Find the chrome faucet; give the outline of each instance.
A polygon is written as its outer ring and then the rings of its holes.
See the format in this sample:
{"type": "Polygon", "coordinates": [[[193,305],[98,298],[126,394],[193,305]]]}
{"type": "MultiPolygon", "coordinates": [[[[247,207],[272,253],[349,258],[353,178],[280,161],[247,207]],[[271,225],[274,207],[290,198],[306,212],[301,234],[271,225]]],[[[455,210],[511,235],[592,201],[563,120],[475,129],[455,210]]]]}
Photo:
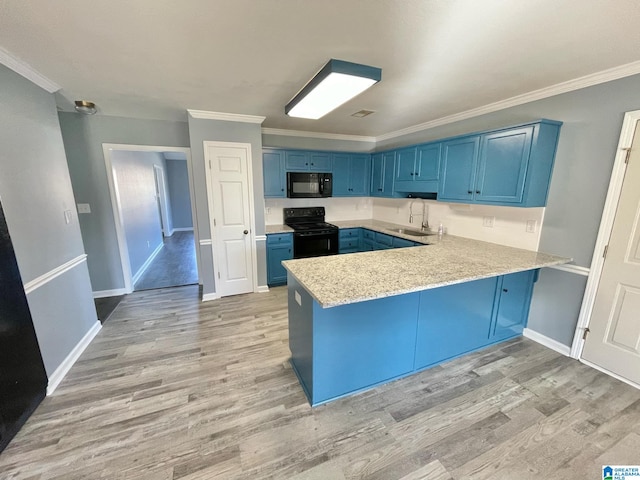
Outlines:
{"type": "MultiPolygon", "coordinates": [[[[421,218],[421,230],[429,230],[428,213],[428,204],[422,200],[421,203],[422,207],[421,218]]],[[[415,201],[410,202],[410,208],[409,223],[413,223],[413,208],[415,201]]]]}

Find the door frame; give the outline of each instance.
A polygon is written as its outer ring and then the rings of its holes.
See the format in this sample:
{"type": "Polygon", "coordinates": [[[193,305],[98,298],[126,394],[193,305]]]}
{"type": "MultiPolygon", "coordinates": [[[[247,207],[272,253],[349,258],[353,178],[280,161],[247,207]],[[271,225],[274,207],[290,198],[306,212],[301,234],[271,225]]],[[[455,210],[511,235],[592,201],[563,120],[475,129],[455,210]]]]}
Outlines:
{"type": "Polygon", "coordinates": [[[596,296],[605,260],[603,256],[604,250],[609,241],[614,223],[627,165],[626,161],[628,153],[632,145],[636,126],[640,120],[640,110],[625,112],[625,115],[617,148],[611,177],[593,255],[581,308],[578,319],[570,353],[571,357],[577,359],[628,383],[630,382],[582,359],[582,353],[584,345],[583,335],[590,322],[596,296]]]}
{"type": "Polygon", "coordinates": [[[169,228],[167,200],[165,185],[166,177],[164,168],[158,165],[153,165],[154,173],[154,179],[156,188],[156,192],[158,196],[159,212],[161,219],[161,223],[163,238],[171,236],[173,233],[173,228],[169,228]]]}
{"type": "Polygon", "coordinates": [[[209,147],[234,148],[242,148],[246,150],[247,154],[247,166],[249,206],[250,238],[250,242],[253,283],[253,292],[258,292],[257,256],[256,245],[255,222],[255,209],[253,175],[253,162],[251,144],[247,143],[214,141],[203,141],[203,145],[206,175],[207,199],[208,213],[211,242],[210,247],[212,251],[214,286],[215,294],[208,299],[220,298],[219,277],[218,279],[219,271],[218,267],[221,261],[219,257],[219,253],[215,247],[216,241],[216,227],[214,224],[214,202],[213,187],[211,179],[211,168],[210,159],[208,153],[209,147]]]}
{"type": "Polygon", "coordinates": [[[192,217],[194,229],[194,238],[199,284],[202,284],[201,275],[201,266],[198,240],[199,236],[195,198],[194,180],[192,168],[191,149],[187,147],[154,146],[122,144],[104,143],[102,145],[113,216],[124,283],[124,293],[133,293],[133,283],[128,250],[124,229],[122,211],[116,183],[111,155],[111,151],[131,151],[160,153],[165,152],[176,152],[185,154],[187,164],[192,217]]]}

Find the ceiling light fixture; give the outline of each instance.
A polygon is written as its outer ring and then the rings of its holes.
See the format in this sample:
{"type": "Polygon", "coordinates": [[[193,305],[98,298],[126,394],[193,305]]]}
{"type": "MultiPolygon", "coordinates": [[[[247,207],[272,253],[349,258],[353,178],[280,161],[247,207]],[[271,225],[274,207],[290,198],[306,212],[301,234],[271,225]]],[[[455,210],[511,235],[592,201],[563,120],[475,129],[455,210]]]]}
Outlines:
{"type": "Polygon", "coordinates": [[[94,103],[89,101],[81,100],[77,100],[75,103],[75,110],[80,113],[88,115],[92,115],[96,113],[97,109],[94,103]]]}
{"type": "Polygon", "coordinates": [[[331,59],[293,98],[285,107],[285,112],[288,116],[311,119],[318,119],[361,93],[376,83],[381,80],[381,69],[374,67],[339,60],[331,59]]]}

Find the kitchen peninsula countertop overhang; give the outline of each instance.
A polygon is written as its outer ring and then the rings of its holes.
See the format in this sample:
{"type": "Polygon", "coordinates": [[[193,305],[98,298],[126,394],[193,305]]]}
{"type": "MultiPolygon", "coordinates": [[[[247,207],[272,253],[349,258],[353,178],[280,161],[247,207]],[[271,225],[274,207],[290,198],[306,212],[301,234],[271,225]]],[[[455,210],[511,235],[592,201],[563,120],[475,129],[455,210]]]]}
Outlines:
{"type": "Polygon", "coordinates": [[[391,231],[395,226],[381,222],[364,220],[351,222],[332,222],[342,227],[362,227],[424,243],[424,246],[300,259],[284,261],[283,265],[323,308],[332,307],[414,292],[501,275],[569,263],[572,259],[543,253],[515,248],[445,234],[440,240],[437,235],[422,237],[408,237],[391,231]]]}

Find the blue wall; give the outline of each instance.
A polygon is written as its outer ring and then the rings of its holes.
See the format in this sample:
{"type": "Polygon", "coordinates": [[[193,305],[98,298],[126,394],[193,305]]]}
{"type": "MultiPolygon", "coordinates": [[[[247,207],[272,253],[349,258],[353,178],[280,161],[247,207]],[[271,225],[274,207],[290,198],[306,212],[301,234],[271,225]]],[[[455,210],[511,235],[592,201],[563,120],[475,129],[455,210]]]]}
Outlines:
{"type": "Polygon", "coordinates": [[[192,214],[190,198],[188,172],[186,160],[174,160],[166,159],[166,181],[168,188],[169,198],[172,214],[173,228],[178,229],[193,228],[192,214]]]}

